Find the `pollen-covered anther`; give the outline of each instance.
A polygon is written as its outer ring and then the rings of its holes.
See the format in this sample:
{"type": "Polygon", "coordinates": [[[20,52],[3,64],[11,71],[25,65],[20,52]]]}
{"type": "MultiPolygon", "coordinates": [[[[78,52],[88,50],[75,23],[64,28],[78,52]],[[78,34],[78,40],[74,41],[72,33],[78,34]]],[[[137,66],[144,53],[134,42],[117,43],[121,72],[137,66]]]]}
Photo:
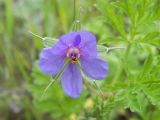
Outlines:
{"type": "Polygon", "coordinates": [[[74,47],[70,47],[67,52],[66,56],[71,59],[71,63],[73,64],[77,63],[79,56],[80,58],[80,53],[79,49],[74,47]]]}
{"type": "Polygon", "coordinates": [[[77,58],[76,57],[72,57],[71,60],[72,65],[73,64],[77,63],[77,58]]]}

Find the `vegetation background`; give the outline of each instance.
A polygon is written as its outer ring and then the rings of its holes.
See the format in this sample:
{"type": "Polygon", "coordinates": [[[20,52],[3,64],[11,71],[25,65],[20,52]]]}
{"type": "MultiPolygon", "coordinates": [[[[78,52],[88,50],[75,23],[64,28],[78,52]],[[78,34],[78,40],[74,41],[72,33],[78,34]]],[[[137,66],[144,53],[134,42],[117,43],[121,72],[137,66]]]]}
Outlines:
{"type": "Polygon", "coordinates": [[[160,120],[160,0],[0,0],[0,120],[160,120]],[[105,80],[96,82],[99,88],[91,82],[86,80],[83,92],[80,98],[76,99],[72,99],[65,95],[58,81],[48,89],[44,97],[40,99],[41,94],[50,81],[49,77],[42,74],[37,65],[37,61],[39,57],[39,53],[44,46],[44,43],[37,37],[31,35],[28,31],[31,31],[43,37],[57,38],[62,34],[64,34],[72,30],[73,23],[79,13],[79,8],[81,8],[80,12],[81,28],[93,32],[97,37],[98,44],[107,47],[124,47],[124,49],[117,49],[101,52],[101,54],[108,63],[109,65],[109,75],[105,80]],[[101,88],[103,93],[99,92],[101,88]]]}

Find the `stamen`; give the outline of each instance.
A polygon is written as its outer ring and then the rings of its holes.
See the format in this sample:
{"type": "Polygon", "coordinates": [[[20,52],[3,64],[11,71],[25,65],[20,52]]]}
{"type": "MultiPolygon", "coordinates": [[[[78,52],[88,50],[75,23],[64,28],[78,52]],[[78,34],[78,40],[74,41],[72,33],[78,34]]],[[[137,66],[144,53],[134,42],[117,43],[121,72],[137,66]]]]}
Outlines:
{"type": "Polygon", "coordinates": [[[77,62],[77,58],[76,57],[72,57],[71,59],[71,63],[74,64],[77,62]]]}
{"type": "Polygon", "coordinates": [[[78,48],[74,47],[70,47],[67,52],[66,55],[67,57],[71,59],[71,63],[73,64],[77,63],[78,59],[80,56],[80,52],[78,48]]]}

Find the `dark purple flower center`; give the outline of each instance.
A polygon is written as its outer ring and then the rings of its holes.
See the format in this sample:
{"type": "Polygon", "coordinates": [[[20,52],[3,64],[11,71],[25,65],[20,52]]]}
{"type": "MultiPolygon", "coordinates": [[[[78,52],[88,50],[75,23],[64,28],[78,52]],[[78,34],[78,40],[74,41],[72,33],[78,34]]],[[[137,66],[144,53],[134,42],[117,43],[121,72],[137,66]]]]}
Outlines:
{"type": "Polygon", "coordinates": [[[77,63],[78,59],[80,56],[80,52],[78,48],[74,47],[70,47],[67,52],[66,55],[67,57],[71,59],[71,63],[73,64],[77,63]]]}

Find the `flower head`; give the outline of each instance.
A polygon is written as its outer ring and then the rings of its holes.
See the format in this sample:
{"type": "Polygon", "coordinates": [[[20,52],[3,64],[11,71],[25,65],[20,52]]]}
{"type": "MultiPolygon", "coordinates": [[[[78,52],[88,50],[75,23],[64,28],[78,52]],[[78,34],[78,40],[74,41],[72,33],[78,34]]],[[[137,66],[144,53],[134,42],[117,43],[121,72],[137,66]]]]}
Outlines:
{"type": "Polygon", "coordinates": [[[67,66],[66,66],[62,75],[62,79],[61,83],[64,90],[66,94],[74,98],[79,97],[81,93],[82,89],[82,77],[78,64],[79,62],[81,66],[84,73],[89,77],[95,80],[101,80],[105,78],[107,76],[108,72],[108,66],[106,62],[98,57],[97,49],[96,44],[96,38],[92,33],[85,30],[80,30],[82,31],[75,32],[71,32],[65,35],[62,35],[57,43],[52,46],[53,47],[45,48],[43,49],[40,55],[39,65],[43,73],[50,75],[54,75],[60,72],[64,64],[66,59],[69,59],[69,62],[67,66]]]}

